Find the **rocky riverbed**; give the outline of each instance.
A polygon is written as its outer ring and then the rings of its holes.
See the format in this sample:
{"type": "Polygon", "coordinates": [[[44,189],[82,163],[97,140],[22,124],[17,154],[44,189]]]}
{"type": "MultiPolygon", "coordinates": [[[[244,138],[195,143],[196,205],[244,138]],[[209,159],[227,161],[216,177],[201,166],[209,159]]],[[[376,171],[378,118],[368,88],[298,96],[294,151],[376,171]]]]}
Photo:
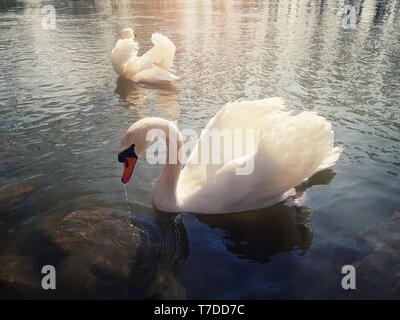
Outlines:
{"type": "Polygon", "coordinates": [[[25,240],[15,247],[20,254],[7,254],[0,256],[0,298],[102,298],[106,299],[141,298],[184,298],[184,292],[174,274],[161,266],[150,273],[147,263],[152,261],[153,250],[148,248],[146,234],[139,228],[133,225],[124,212],[105,208],[88,208],[72,212],[60,220],[49,218],[40,223],[34,231],[28,234],[25,240]],[[44,264],[53,265],[57,271],[57,289],[46,291],[41,288],[41,269],[44,264]]]}

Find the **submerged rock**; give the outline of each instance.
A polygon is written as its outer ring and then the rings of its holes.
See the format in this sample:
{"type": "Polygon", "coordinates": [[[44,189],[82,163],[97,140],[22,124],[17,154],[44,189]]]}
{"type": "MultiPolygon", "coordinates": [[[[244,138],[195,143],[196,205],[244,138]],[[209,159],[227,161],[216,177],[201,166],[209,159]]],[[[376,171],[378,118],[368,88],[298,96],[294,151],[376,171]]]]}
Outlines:
{"type": "Polygon", "coordinates": [[[170,299],[185,298],[185,291],[176,276],[182,269],[188,256],[188,242],[182,219],[143,215],[142,220],[128,217],[127,212],[106,208],[87,208],[71,212],[64,217],[54,216],[45,218],[36,225],[31,225],[32,230],[26,230],[24,236],[15,240],[10,248],[12,254],[0,256],[0,298],[29,298],[61,299],[68,298],[79,299],[83,298],[112,299],[152,298],[157,299],[166,298],[170,299]],[[43,290],[41,286],[42,277],[41,270],[44,265],[53,265],[56,271],[56,290],[43,290]]]}
{"type": "Polygon", "coordinates": [[[55,217],[48,218],[40,222],[33,231],[13,244],[13,254],[0,256],[0,298],[120,298],[126,296],[131,270],[130,265],[136,254],[142,240],[142,230],[130,225],[128,219],[114,210],[99,208],[90,208],[72,212],[63,218],[55,217]],[[56,290],[43,290],[41,286],[42,277],[41,270],[44,265],[53,265],[56,270],[56,290]]]}
{"type": "MultiPolygon", "coordinates": [[[[129,218],[126,213],[114,209],[102,208],[88,208],[72,212],[60,220],[54,221],[49,220],[40,225],[40,229],[60,248],[64,251],[65,257],[59,264],[57,277],[60,282],[59,287],[63,286],[66,290],[66,296],[76,298],[161,298],[167,295],[170,299],[176,294],[181,295],[183,290],[177,290],[178,286],[174,273],[170,271],[163,272],[163,256],[158,256],[160,243],[149,237],[147,229],[142,226],[136,226],[136,221],[129,218]]],[[[171,257],[164,257],[169,261],[171,257]]]]}
{"type": "Polygon", "coordinates": [[[98,265],[118,274],[119,276],[124,277],[129,276],[129,269],[127,265],[131,256],[134,254],[138,244],[141,240],[141,230],[129,224],[126,217],[119,217],[114,215],[107,209],[94,208],[89,210],[80,210],[71,213],[61,220],[59,227],[55,230],[50,231],[51,238],[71,255],[80,255],[87,261],[94,265],[98,265]]]}
{"type": "Polygon", "coordinates": [[[0,256],[0,299],[18,298],[22,296],[37,295],[40,287],[40,278],[34,273],[33,262],[31,258],[25,256],[11,255],[0,256]]]}
{"type": "Polygon", "coordinates": [[[33,193],[34,189],[33,186],[16,183],[10,184],[12,183],[5,183],[2,181],[3,186],[0,189],[0,213],[4,212],[8,210],[16,205],[20,203],[33,193]]]}
{"type": "Polygon", "coordinates": [[[393,299],[400,299],[400,212],[396,212],[389,222],[384,224],[367,230],[362,233],[360,237],[371,249],[371,253],[353,264],[357,272],[357,289],[353,294],[358,298],[393,299]]]}
{"type": "Polygon", "coordinates": [[[126,284],[131,274],[131,260],[134,259],[143,237],[143,231],[130,224],[127,217],[121,216],[121,212],[104,208],[89,208],[72,212],[58,221],[50,220],[41,224],[40,229],[58,246],[64,251],[65,255],[59,266],[58,278],[71,296],[115,298],[121,297],[127,289],[126,284]]]}

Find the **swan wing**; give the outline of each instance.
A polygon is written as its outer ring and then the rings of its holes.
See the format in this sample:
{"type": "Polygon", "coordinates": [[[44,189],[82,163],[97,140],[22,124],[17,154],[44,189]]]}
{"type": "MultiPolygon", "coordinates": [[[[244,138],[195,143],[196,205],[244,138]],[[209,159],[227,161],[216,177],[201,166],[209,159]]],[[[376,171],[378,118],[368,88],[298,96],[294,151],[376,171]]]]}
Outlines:
{"type": "MultiPolygon", "coordinates": [[[[211,166],[210,162],[199,164],[199,160],[202,156],[202,150],[208,152],[207,157],[215,159],[215,154],[220,150],[213,145],[217,140],[211,140],[220,134],[221,135],[220,144],[226,143],[227,139],[226,135],[231,135],[231,146],[232,155],[235,151],[238,156],[254,153],[259,140],[260,134],[269,116],[275,112],[280,111],[284,106],[283,99],[275,97],[255,101],[229,102],[210,120],[202,132],[200,137],[194,149],[189,158],[185,167],[186,171],[196,170],[200,167],[211,166]],[[253,140],[250,147],[245,138],[246,132],[253,140]],[[237,136],[238,133],[242,133],[242,136],[237,136]],[[237,149],[241,149],[241,152],[237,152],[237,149]],[[241,139],[242,143],[238,143],[241,139]],[[237,143],[237,148],[234,148],[237,143]]],[[[212,167],[216,168],[213,164],[212,167]]]]}
{"type": "Polygon", "coordinates": [[[130,59],[126,63],[123,68],[123,73],[124,77],[130,80],[134,81],[138,81],[146,76],[150,76],[152,75],[151,71],[149,74],[149,72],[153,67],[154,66],[150,60],[145,58],[144,59],[144,56],[139,57],[135,56],[130,59]],[[142,76],[139,75],[142,74],[142,76]]]}
{"type": "Polygon", "coordinates": [[[294,187],[316,172],[334,164],[341,153],[341,147],[333,148],[333,140],[334,134],[330,124],[326,119],[311,112],[303,112],[297,115],[282,110],[284,106],[282,101],[279,97],[250,102],[236,102],[228,104],[211,120],[203,132],[180,177],[178,185],[178,193],[182,200],[182,206],[186,210],[209,213],[234,212],[264,207],[283,200],[288,196],[294,194],[294,187]],[[220,165],[198,163],[198,154],[202,152],[201,145],[206,142],[207,134],[214,129],[253,129],[253,141],[250,148],[245,148],[250,142],[245,140],[242,150],[242,154],[220,165]],[[246,165],[248,170],[246,174],[238,174],[246,165]]]}
{"type": "MultiPolygon", "coordinates": [[[[208,123],[204,129],[185,166],[181,173],[178,184],[178,195],[181,196],[182,200],[191,198],[193,200],[194,195],[214,190],[218,193],[216,186],[218,186],[225,190],[227,185],[219,186],[220,183],[224,184],[225,178],[221,180],[217,175],[229,176],[230,171],[234,172],[236,168],[235,164],[239,165],[241,159],[251,158],[256,153],[261,131],[269,115],[280,110],[284,107],[284,103],[282,99],[278,98],[268,98],[263,100],[235,102],[227,103],[208,123]]],[[[231,174],[232,177],[237,174],[231,174]]]]}
{"type": "Polygon", "coordinates": [[[153,33],[151,40],[154,45],[152,49],[145,53],[141,58],[154,64],[163,69],[168,69],[172,67],[175,54],[176,48],[173,42],[164,35],[157,33],[153,33]]]}

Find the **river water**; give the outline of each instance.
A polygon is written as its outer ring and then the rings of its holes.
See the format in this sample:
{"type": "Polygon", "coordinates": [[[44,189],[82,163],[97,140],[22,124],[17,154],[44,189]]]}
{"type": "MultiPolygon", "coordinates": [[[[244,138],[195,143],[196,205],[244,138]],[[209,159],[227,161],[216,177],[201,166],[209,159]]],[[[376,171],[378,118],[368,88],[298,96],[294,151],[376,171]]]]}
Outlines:
{"type": "MultiPolygon", "coordinates": [[[[0,9],[0,297],[45,298],[202,298],[218,299],[313,298],[351,298],[355,293],[341,289],[341,266],[356,263],[375,251],[364,237],[376,225],[386,224],[400,207],[400,131],[399,112],[400,90],[400,4],[396,1],[359,0],[350,1],[356,13],[354,26],[345,21],[342,11],[346,1],[171,1],[18,1],[2,0],[0,9]],[[162,167],[139,159],[132,182],[127,185],[128,203],[121,183],[122,165],[116,160],[120,142],[125,131],[132,123],[147,116],[158,116],[177,122],[179,128],[202,129],[208,121],[226,102],[242,98],[253,99],[280,95],[291,109],[316,111],[332,123],[337,144],[343,145],[344,152],[335,166],[318,174],[296,190],[305,197],[301,213],[289,201],[255,212],[215,216],[171,215],[153,210],[151,203],[151,192],[162,167]],[[167,35],[177,46],[173,72],[183,79],[173,84],[153,85],[135,84],[120,78],[112,69],[110,53],[123,27],[133,27],[138,37],[141,54],[151,48],[151,34],[156,31],[167,35]],[[42,265],[54,265],[57,271],[57,291],[43,291],[40,286],[42,265]],[[55,6],[56,29],[42,28],[44,5],[55,6]]],[[[377,278],[367,279],[368,290],[356,292],[358,297],[368,297],[376,291],[384,298],[393,292],[377,278]]],[[[381,272],[386,278],[398,272],[392,264],[382,265],[381,272]]],[[[377,232],[378,243],[391,235],[377,232]]]]}

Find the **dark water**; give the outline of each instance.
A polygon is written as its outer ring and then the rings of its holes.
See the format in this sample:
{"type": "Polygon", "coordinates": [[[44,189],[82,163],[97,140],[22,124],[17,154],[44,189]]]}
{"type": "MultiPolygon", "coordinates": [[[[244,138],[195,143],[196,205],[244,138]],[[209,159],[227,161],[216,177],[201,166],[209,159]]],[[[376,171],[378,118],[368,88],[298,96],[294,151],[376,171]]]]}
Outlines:
{"type": "MultiPolygon", "coordinates": [[[[363,241],[363,232],[377,224],[385,224],[400,206],[400,131],[399,112],[400,90],[400,3],[396,1],[349,1],[356,9],[356,28],[345,29],[342,25],[342,1],[42,1],[15,1],[1,0],[0,10],[0,297],[77,298],[262,298],[349,298],[354,294],[341,289],[341,266],[358,261],[375,250],[363,241]],[[289,201],[255,212],[217,216],[168,215],[151,208],[151,192],[162,167],[141,159],[135,171],[134,181],[128,185],[131,216],[120,180],[122,168],[116,159],[120,141],[126,129],[140,118],[154,115],[178,122],[178,127],[201,129],[226,101],[242,98],[253,99],[280,95],[292,109],[317,111],[331,122],[336,133],[336,143],[344,145],[344,152],[335,166],[318,174],[297,189],[299,194],[305,192],[305,205],[299,213],[289,201]],[[130,26],[134,29],[141,45],[140,54],[151,48],[150,36],[155,31],[167,35],[177,46],[173,70],[182,80],[172,85],[134,84],[119,78],[111,68],[110,54],[122,28],[130,26]],[[57,291],[45,292],[40,288],[41,267],[46,264],[55,265],[57,272],[57,291]],[[43,30],[41,6],[52,4],[56,9],[56,30],[43,30]]],[[[371,290],[389,297],[391,291],[377,280],[368,280],[371,290]]],[[[395,266],[389,265],[381,271],[386,275],[396,274],[395,266]]],[[[359,291],[358,297],[368,297],[371,292],[359,291]]]]}

